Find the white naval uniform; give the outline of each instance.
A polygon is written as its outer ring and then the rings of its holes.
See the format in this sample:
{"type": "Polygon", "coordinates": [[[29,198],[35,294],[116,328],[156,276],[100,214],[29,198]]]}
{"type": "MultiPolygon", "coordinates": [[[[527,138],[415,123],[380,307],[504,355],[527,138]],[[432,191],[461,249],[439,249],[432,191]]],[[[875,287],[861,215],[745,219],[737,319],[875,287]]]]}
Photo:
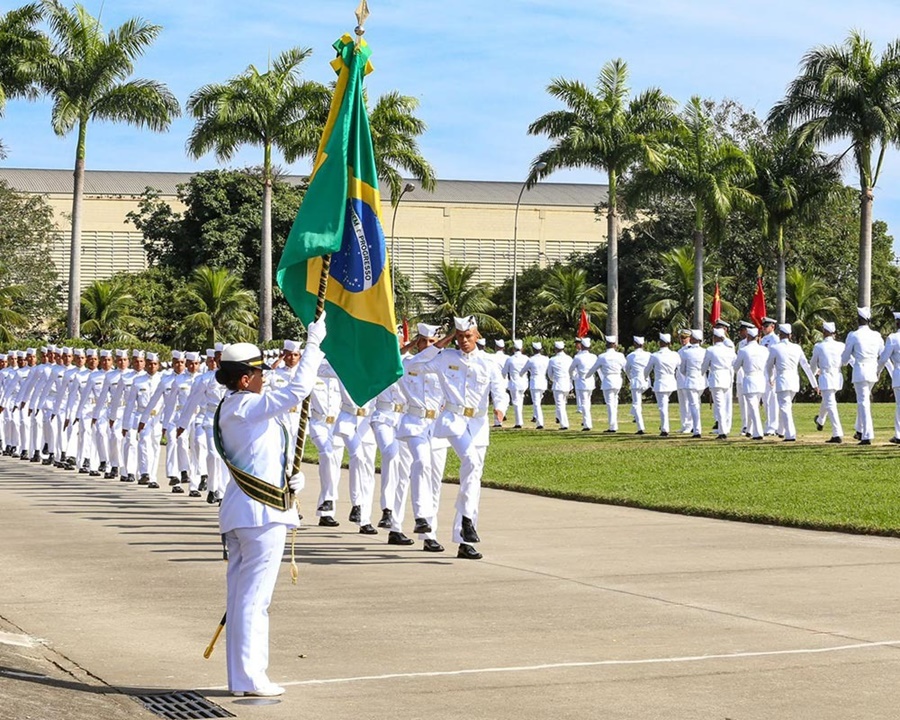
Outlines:
{"type": "Polygon", "coordinates": [[[138,474],[138,450],[136,432],[130,429],[130,419],[125,412],[128,397],[135,381],[141,378],[147,373],[143,370],[139,371],[130,369],[123,372],[122,378],[113,392],[109,411],[111,415],[115,414],[116,432],[116,439],[120,444],[120,478],[133,477],[138,474]]]}
{"type": "Polygon", "coordinates": [[[841,359],[843,366],[853,361],[852,381],[856,392],[857,406],[857,430],[861,435],[862,440],[874,440],[874,430],[871,412],[871,391],[878,379],[878,359],[884,349],[884,342],[881,335],[867,326],[860,326],[857,330],[850,332],[847,337],[844,351],[841,359]]]}
{"type": "Polygon", "coordinates": [[[595,354],[587,350],[582,349],[574,355],[570,369],[570,376],[572,377],[576,398],[577,411],[582,414],[582,423],[583,429],[592,430],[591,397],[595,387],[595,378],[592,370],[597,358],[595,354]]]}
{"type": "Polygon", "coordinates": [[[733,364],[734,369],[742,378],[742,397],[745,404],[746,422],[747,431],[755,440],[764,437],[764,427],[761,419],[760,408],[760,402],[769,384],[766,367],[769,357],[769,350],[755,341],[748,341],[738,352],[733,364]]]}
{"type": "Polygon", "coordinates": [[[502,376],[495,363],[491,362],[486,354],[476,349],[469,353],[453,348],[442,349],[432,346],[413,357],[410,365],[438,376],[445,398],[445,404],[434,429],[435,437],[447,439],[460,460],[460,483],[453,529],[453,543],[466,543],[462,536],[462,523],[464,516],[477,527],[481,482],[489,436],[490,424],[486,416],[490,412],[489,399],[493,402],[494,409],[504,416],[509,404],[502,376]]]}
{"type": "Polygon", "coordinates": [[[104,386],[108,372],[98,367],[91,371],[84,382],[75,412],[75,418],[72,422],[79,422],[84,433],[84,458],[79,459],[82,463],[87,459],[89,471],[98,471],[101,465],[106,469],[109,458],[107,435],[105,431],[106,425],[106,410],[104,397],[101,393],[104,386]],[[99,408],[102,419],[98,420],[95,413],[99,408]]]}
{"type": "Polygon", "coordinates": [[[841,358],[846,345],[842,342],[835,340],[833,336],[828,336],[815,345],[810,360],[810,367],[813,374],[818,373],[817,380],[818,386],[822,399],[820,408],[816,418],[816,423],[823,424],[827,418],[832,425],[832,437],[843,437],[843,431],[838,412],[836,393],[843,388],[843,378],[841,358]]]}
{"type": "Polygon", "coordinates": [[[611,347],[603,353],[599,354],[591,370],[599,375],[601,382],[601,388],[607,408],[608,424],[608,431],[618,431],[618,405],[619,393],[623,384],[622,374],[627,361],[625,355],[611,347]]]}
{"type": "Polygon", "coordinates": [[[334,432],[336,420],[340,412],[341,400],[340,386],[327,360],[323,360],[310,397],[309,437],[316,447],[319,455],[318,469],[320,484],[320,491],[316,513],[318,517],[334,517],[339,492],[339,485],[344,448],[344,439],[334,432]],[[323,376],[322,371],[323,366],[328,371],[323,376]],[[325,503],[331,503],[331,510],[325,503]]]}
{"type": "MultiPolygon", "coordinates": [[[[773,375],[769,374],[762,400],[766,411],[765,432],[766,435],[773,435],[778,433],[779,427],[779,414],[778,401],[774,386],[774,380],[773,375]]],[[[766,335],[761,335],[759,339],[759,345],[767,350],[779,342],[778,336],[774,331],[766,335]]]]}
{"type": "Polygon", "coordinates": [[[733,367],[736,357],[733,347],[729,347],[723,340],[714,344],[707,349],[701,367],[701,372],[707,375],[707,384],[712,395],[714,418],[718,425],[718,435],[729,435],[732,427],[732,407],[729,401],[733,392],[734,378],[733,367]]]}
{"type": "Polygon", "coordinates": [[[552,386],[556,415],[561,430],[569,430],[569,420],[567,410],[567,398],[573,387],[570,371],[573,359],[564,350],[560,350],[549,360],[547,374],[552,386]]]}
{"type": "Polygon", "coordinates": [[[681,362],[679,369],[683,379],[683,385],[691,429],[690,430],[694,437],[702,434],[701,415],[701,396],[706,386],[706,381],[701,369],[707,351],[698,343],[692,343],[682,347],[679,351],[681,362]]]}
{"type": "MultiPolygon", "coordinates": [[[[735,386],[740,418],[740,423],[741,434],[748,433],[748,421],[747,410],[743,388],[743,370],[738,367],[735,373],[735,386]]],[[[744,338],[739,341],[735,350],[736,354],[748,344],[748,338],[744,338]]]]}
{"type": "Polygon", "coordinates": [[[646,430],[642,412],[642,395],[650,387],[645,374],[646,368],[650,361],[651,354],[639,346],[626,357],[625,373],[629,380],[632,402],[630,411],[636,425],[637,431],[642,433],[646,430]]]}
{"type": "Polygon", "coordinates": [[[107,455],[108,467],[108,473],[112,473],[112,468],[116,468],[117,472],[121,470],[120,465],[122,459],[121,454],[121,444],[117,435],[116,418],[112,406],[111,396],[121,381],[125,371],[113,368],[104,374],[104,380],[97,397],[97,402],[95,406],[92,420],[97,422],[98,432],[103,438],[107,455]]]}
{"type": "Polygon", "coordinates": [[[894,439],[900,439],[900,332],[896,332],[888,336],[884,349],[880,352],[877,372],[879,377],[882,370],[887,366],[891,374],[891,384],[895,399],[895,422],[894,439]]]}
{"type": "Polygon", "coordinates": [[[528,379],[523,372],[529,360],[520,350],[516,350],[506,361],[502,370],[502,376],[506,378],[510,401],[514,411],[514,423],[516,427],[522,427],[524,423],[523,416],[524,392],[528,387],[528,379]]]}
{"type": "Polygon", "coordinates": [[[407,447],[412,458],[409,471],[412,506],[415,518],[427,520],[432,532],[419,534],[420,539],[436,540],[442,483],[449,443],[446,438],[436,438],[434,434],[435,422],[444,404],[444,397],[440,382],[436,375],[425,372],[414,364],[415,355],[403,358],[404,374],[398,382],[406,404],[405,412],[401,419],[396,435],[407,447]]]}
{"type": "Polygon", "coordinates": [[[411,460],[408,448],[397,439],[397,428],[405,408],[404,397],[396,381],[376,396],[371,422],[373,434],[382,459],[381,474],[381,490],[380,505],[383,510],[391,510],[391,531],[401,533],[405,506],[409,490],[409,471],[411,460]]]}
{"type": "Polygon", "coordinates": [[[549,364],[549,358],[541,353],[536,353],[529,358],[522,372],[528,375],[528,385],[533,407],[534,420],[538,429],[544,428],[544,420],[542,404],[543,395],[548,389],[547,371],[549,364]]]}
{"type": "Polygon", "coordinates": [[[123,416],[123,430],[131,434],[135,439],[137,454],[137,471],[140,476],[147,476],[150,481],[156,481],[158,472],[162,428],[158,420],[158,411],[149,406],[163,378],[159,372],[152,374],[143,372],[136,375],[126,398],[123,416]],[[146,412],[148,419],[142,432],[138,433],[137,428],[146,412]]]}
{"type": "Polygon", "coordinates": [[[648,378],[652,374],[654,378],[652,387],[655,397],[660,417],[660,432],[666,434],[670,433],[669,404],[671,393],[677,391],[678,387],[677,375],[680,367],[681,359],[677,352],[666,346],[653,353],[645,369],[645,377],[648,378]]]}
{"type": "MultiPolygon", "coordinates": [[[[219,523],[228,551],[226,648],[229,691],[250,692],[268,686],[268,610],[283,555],[287,528],[300,525],[296,508],[285,511],[272,508],[248,497],[235,482],[228,482],[219,512],[219,523]]],[[[311,390],[322,354],[318,346],[308,344],[292,383],[283,389],[257,393],[228,391],[221,404],[220,425],[222,447],[231,464],[275,486],[283,487],[285,482],[287,443],[284,416],[291,406],[300,403],[311,390]]]]}
{"type": "Polygon", "coordinates": [[[774,372],[776,393],[779,411],[779,435],[783,435],[786,440],[796,440],[796,430],[792,412],[793,397],[800,388],[798,365],[804,370],[811,386],[816,388],[816,381],[813,375],[808,361],[801,347],[791,342],[788,338],[784,338],[769,348],[770,355],[766,365],[767,374],[774,372]]]}

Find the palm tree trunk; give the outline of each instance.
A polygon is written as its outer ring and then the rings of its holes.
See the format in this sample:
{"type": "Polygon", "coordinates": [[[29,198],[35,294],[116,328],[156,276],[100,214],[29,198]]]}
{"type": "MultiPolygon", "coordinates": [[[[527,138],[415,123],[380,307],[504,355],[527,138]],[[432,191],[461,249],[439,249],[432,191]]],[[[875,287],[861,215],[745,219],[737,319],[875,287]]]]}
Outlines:
{"type": "Polygon", "coordinates": [[[265,342],[272,339],[272,225],[271,221],[272,189],[272,184],[270,168],[270,149],[267,145],[264,169],[263,206],[262,221],[261,264],[259,298],[259,342],[265,342]]]}
{"type": "Polygon", "coordinates": [[[618,273],[618,224],[616,195],[617,177],[614,171],[609,171],[608,224],[608,261],[607,284],[607,334],[618,336],[618,296],[619,292],[618,273]]]}
{"type": "Polygon", "coordinates": [[[783,227],[778,226],[776,232],[776,240],[777,238],[776,251],[778,264],[777,273],[776,310],[779,323],[786,323],[786,267],[785,250],[783,242],[783,227]]]}
{"type": "Polygon", "coordinates": [[[704,234],[702,229],[694,229],[694,293],[693,328],[703,328],[704,324],[704,274],[703,270],[704,254],[704,234]]]}
{"type": "Polygon", "coordinates": [[[86,122],[82,120],[79,124],[79,132],[75,160],[70,248],[69,289],[68,306],[67,333],[70,338],[80,338],[81,233],[85,164],[86,122]]]}
{"type": "Polygon", "coordinates": [[[863,184],[860,199],[860,232],[859,255],[858,298],[859,307],[869,307],[871,303],[872,248],[872,225],[874,196],[871,188],[863,184]]]}

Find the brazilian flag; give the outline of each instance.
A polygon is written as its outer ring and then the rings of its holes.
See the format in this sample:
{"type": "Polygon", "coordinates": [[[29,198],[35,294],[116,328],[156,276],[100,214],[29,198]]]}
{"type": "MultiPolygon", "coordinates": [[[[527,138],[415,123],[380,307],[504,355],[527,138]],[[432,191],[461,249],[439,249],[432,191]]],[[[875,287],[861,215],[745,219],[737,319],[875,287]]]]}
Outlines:
{"type": "Polygon", "coordinates": [[[309,186],[293,224],[277,272],[277,281],[297,317],[307,326],[314,320],[323,255],[332,254],[326,296],[327,336],[321,348],[354,401],[360,406],[397,380],[402,374],[391,283],[381,217],[381,204],[370,128],[363,96],[363,77],[371,71],[369,46],[362,40],[357,46],[348,34],[333,44],[338,56],[331,64],[339,75],[328,119],[319,147],[309,186]]]}

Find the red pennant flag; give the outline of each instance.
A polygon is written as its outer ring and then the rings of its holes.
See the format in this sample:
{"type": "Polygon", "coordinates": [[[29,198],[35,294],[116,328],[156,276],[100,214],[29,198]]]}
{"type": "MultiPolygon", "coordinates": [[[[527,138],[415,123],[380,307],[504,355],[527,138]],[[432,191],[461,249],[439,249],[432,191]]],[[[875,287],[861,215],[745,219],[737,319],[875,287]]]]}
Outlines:
{"type": "Polygon", "coordinates": [[[718,282],[716,282],[710,313],[710,323],[713,325],[721,318],[721,297],[718,282]]]}
{"type": "Polygon", "coordinates": [[[582,307],[579,325],[577,330],[576,337],[582,338],[587,337],[590,333],[589,317],[584,308],[582,307]]]}
{"type": "Polygon", "coordinates": [[[750,318],[760,330],[762,327],[762,320],[767,314],[762,278],[758,276],[756,291],[753,298],[749,315],[750,318]]]}
{"type": "Polygon", "coordinates": [[[408,321],[405,317],[402,322],[402,330],[403,344],[408,344],[410,339],[409,334],[409,326],[408,321]]]}

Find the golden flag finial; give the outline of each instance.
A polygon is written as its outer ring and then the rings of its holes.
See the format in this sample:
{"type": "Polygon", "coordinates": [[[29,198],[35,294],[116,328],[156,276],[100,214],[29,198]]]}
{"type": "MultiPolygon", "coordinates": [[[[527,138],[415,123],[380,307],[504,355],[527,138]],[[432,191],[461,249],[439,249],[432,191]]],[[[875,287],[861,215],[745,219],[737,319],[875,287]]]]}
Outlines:
{"type": "Polygon", "coordinates": [[[758,266],[757,273],[759,278],[761,278],[763,274],[763,268],[761,264],[758,266]]]}
{"type": "Polygon", "coordinates": [[[367,4],[367,0],[360,0],[359,5],[355,12],[357,23],[355,30],[356,38],[356,45],[358,46],[362,39],[362,37],[365,32],[364,25],[370,13],[367,4]]]}

